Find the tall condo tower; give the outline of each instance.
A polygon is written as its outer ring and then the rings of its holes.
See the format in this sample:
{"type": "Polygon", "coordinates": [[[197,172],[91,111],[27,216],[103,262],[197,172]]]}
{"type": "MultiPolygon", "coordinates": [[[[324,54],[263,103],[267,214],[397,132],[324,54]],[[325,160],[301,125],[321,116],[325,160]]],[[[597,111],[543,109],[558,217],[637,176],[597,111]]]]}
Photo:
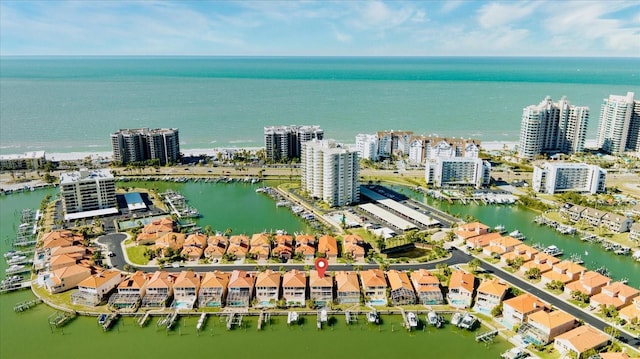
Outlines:
{"type": "Polygon", "coordinates": [[[113,152],[113,160],[124,165],[128,163],[143,162],[151,160],[158,160],[158,165],[164,165],[177,162],[180,157],[179,132],[177,128],[157,129],[142,128],[140,129],[120,129],[118,132],[111,134],[111,140],[113,152]]]}
{"type": "Polygon", "coordinates": [[[597,138],[598,147],[604,151],[613,154],[617,154],[626,151],[640,151],[640,142],[639,138],[640,126],[640,101],[634,99],[634,92],[628,92],[626,96],[611,95],[606,99],[604,99],[601,108],[600,121],[597,138]]]}
{"type": "Polygon", "coordinates": [[[281,161],[285,161],[300,157],[301,153],[302,143],[314,139],[323,140],[324,131],[318,126],[299,126],[293,125],[291,126],[274,126],[264,127],[265,150],[267,159],[274,162],[281,161]]]}
{"type": "Polygon", "coordinates": [[[589,115],[589,107],[571,105],[565,96],[555,103],[548,95],[539,105],[531,105],[523,109],[520,137],[518,152],[518,156],[525,159],[533,159],[536,155],[544,153],[555,153],[559,152],[569,154],[583,152],[589,115]]]}
{"type": "Polygon", "coordinates": [[[332,140],[314,140],[302,143],[301,168],[301,181],[302,187],[311,197],[320,198],[333,207],[358,203],[359,201],[358,165],[359,157],[357,151],[352,151],[332,140]]]}

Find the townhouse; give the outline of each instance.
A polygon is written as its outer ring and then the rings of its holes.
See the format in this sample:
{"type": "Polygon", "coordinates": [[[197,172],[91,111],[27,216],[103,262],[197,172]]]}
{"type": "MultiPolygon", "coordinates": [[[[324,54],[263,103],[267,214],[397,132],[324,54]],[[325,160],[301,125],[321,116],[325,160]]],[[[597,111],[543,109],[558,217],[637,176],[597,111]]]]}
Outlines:
{"type": "Polygon", "coordinates": [[[227,272],[217,271],[210,272],[206,272],[201,281],[200,290],[198,294],[198,307],[203,308],[214,307],[220,307],[224,306],[227,293],[227,289],[230,279],[231,274],[227,272]]]}
{"type": "Polygon", "coordinates": [[[485,314],[491,314],[492,309],[498,306],[504,297],[508,289],[508,285],[496,278],[482,281],[478,287],[474,308],[475,310],[485,314]]]}
{"type": "Polygon", "coordinates": [[[72,304],[76,304],[90,306],[97,306],[104,300],[111,291],[117,287],[122,280],[122,272],[116,269],[110,269],[93,275],[81,281],[78,285],[78,290],[71,294],[71,300],[72,304]]]}
{"type": "Polygon", "coordinates": [[[268,270],[258,273],[255,282],[255,296],[257,305],[261,307],[275,307],[279,298],[281,283],[281,276],[280,272],[273,271],[268,269],[268,270]]]}
{"type": "Polygon", "coordinates": [[[358,262],[365,262],[365,255],[364,240],[358,235],[352,234],[343,236],[343,257],[348,258],[350,257],[353,261],[358,262]]]}
{"type": "Polygon", "coordinates": [[[254,286],[256,279],[255,274],[240,270],[234,270],[230,277],[227,292],[227,297],[226,304],[230,307],[247,307],[250,305],[252,296],[253,296],[254,286]]]}
{"type": "Polygon", "coordinates": [[[148,277],[143,271],[137,271],[130,275],[120,282],[117,287],[117,292],[109,297],[109,308],[116,311],[135,312],[141,304],[142,297],[145,295],[148,277]]]}
{"type": "Polygon", "coordinates": [[[410,276],[414,287],[417,293],[417,298],[422,305],[436,305],[444,303],[444,298],[438,277],[434,275],[426,269],[419,269],[412,272],[410,276]]]}
{"type": "Polygon", "coordinates": [[[365,271],[360,271],[360,276],[363,292],[368,305],[379,306],[383,306],[387,304],[387,282],[383,271],[379,269],[370,269],[365,271]]]}
{"type": "Polygon", "coordinates": [[[564,292],[570,296],[573,291],[578,291],[587,295],[590,297],[601,292],[601,288],[611,283],[611,279],[597,272],[593,271],[588,271],[581,274],[578,280],[569,283],[565,285],[564,292]]]}
{"type": "Polygon", "coordinates": [[[162,236],[167,233],[173,232],[175,228],[173,220],[169,217],[154,220],[143,227],[136,237],[136,241],[138,245],[142,245],[155,243],[156,240],[162,236]]]}
{"type": "Polygon", "coordinates": [[[544,345],[554,340],[559,335],[573,329],[576,325],[576,319],[572,316],[559,310],[549,312],[543,311],[538,311],[529,315],[526,323],[522,324],[518,330],[518,332],[526,343],[540,344],[544,345]]]}
{"type": "Polygon", "coordinates": [[[173,294],[173,285],[176,279],[175,275],[165,271],[157,271],[152,274],[147,283],[146,292],[142,300],[141,307],[148,308],[161,308],[167,305],[173,294]]]}
{"type": "Polygon", "coordinates": [[[586,268],[576,263],[571,261],[566,260],[558,263],[554,265],[551,271],[546,272],[542,274],[541,279],[541,283],[545,284],[549,283],[553,281],[557,281],[561,282],[566,285],[568,283],[577,280],[586,270],[586,268]]]}
{"type": "Polygon", "coordinates": [[[204,256],[214,262],[218,262],[222,260],[223,257],[226,252],[229,245],[229,241],[226,236],[216,235],[214,236],[209,236],[207,240],[207,246],[204,252],[204,256]]]}
{"type": "Polygon", "coordinates": [[[450,305],[459,308],[467,308],[471,306],[475,284],[475,277],[471,274],[465,272],[461,270],[452,272],[448,287],[447,299],[450,305]]]}
{"type": "Polygon", "coordinates": [[[207,241],[208,239],[206,235],[199,233],[195,234],[191,234],[187,236],[184,242],[181,254],[186,260],[192,261],[196,261],[200,259],[204,253],[204,250],[207,245],[207,241]]]}
{"type": "Polygon", "coordinates": [[[283,298],[287,306],[293,306],[304,307],[306,303],[306,299],[307,279],[305,273],[294,269],[285,273],[282,280],[283,298]]]}
{"type": "Polygon", "coordinates": [[[562,357],[573,357],[580,358],[585,351],[592,349],[596,350],[605,346],[609,343],[609,336],[587,325],[583,325],[560,335],[555,338],[554,343],[554,348],[560,353],[562,357]]]}
{"type": "Polygon", "coordinates": [[[310,270],[309,282],[310,294],[310,299],[316,307],[323,307],[328,305],[333,302],[334,283],[332,276],[326,274],[321,277],[316,270],[310,270]]]}
{"type": "Polygon", "coordinates": [[[229,238],[229,246],[226,252],[229,256],[233,257],[239,260],[243,260],[248,253],[250,244],[250,240],[248,236],[244,235],[234,235],[229,238]]]}
{"type": "Polygon", "coordinates": [[[602,287],[601,292],[595,295],[590,298],[590,305],[596,307],[603,305],[608,306],[613,306],[618,309],[630,304],[634,298],[638,297],[639,291],[636,289],[620,282],[613,282],[606,286],[602,287]]]}
{"type": "Polygon", "coordinates": [[[515,247],[522,244],[523,242],[510,236],[501,237],[490,240],[489,246],[487,246],[482,249],[484,254],[488,256],[500,256],[508,252],[513,251],[515,247]]]}
{"type": "Polygon", "coordinates": [[[201,283],[201,276],[197,273],[193,271],[181,271],[177,277],[173,285],[174,301],[173,307],[184,309],[191,309],[195,306],[201,283]]]}
{"type": "Polygon", "coordinates": [[[270,253],[273,258],[279,258],[283,263],[291,259],[293,252],[293,237],[289,235],[280,234],[275,236],[275,246],[270,253]]]}
{"type": "Polygon", "coordinates": [[[525,293],[513,298],[503,301],[503,321],[509,324],[512,328],[517,325],[519,325],[527,321],[529,315],[541,310],[546,310],[550,308],[548,305],[529,293],[525,293]]]}
{"type": "Polygon", "coordinates": [[[315,247],[316,243],[315,237],[311,235],[297,235],[295,241],[295,254],[302,257],[306,261],[311,260],[315,257],[316,251],[315,247]]]}
{"type": "Polygon", "coordinates": [[[357,273],[353,271],[340,271],[335,273],[337,300],[338,304],[360,304],[361,293],[360,286],[357,273]]]}
{"type": "Polygon", "coordinates": [[[69,266],[63,267],[49,272],[44,281],[45,288],[52,294],[59,293],[77,287],[77,285],[85,279],[91,276],[91,269],[86,266],[75,264],[69,266]]]}
{"type": "Polygon", "coordinates": [[[269,258],[271,246],[270,241],[269,234],[264,232],[262,233],[257,233],[253,235],[250,242],[250,246],[249,253],[257,260],[266,260],[269,258]]]}
{"type": "Polygon", "coordinates": [[[334,263],[337,261],[338,249],[337,240],[333,237],[329,235],[322,235],[318,240],[318,253],[324,256],[329,262],[334,263]]]}
{"type": "Polygon", "coordinates": [[[394,270],[389,270],[387,273],[387,277],[390,289],[390,300],[393,305],[397,305],[416,304],[416,296],[409,278],[406,272],[394,270]]]}

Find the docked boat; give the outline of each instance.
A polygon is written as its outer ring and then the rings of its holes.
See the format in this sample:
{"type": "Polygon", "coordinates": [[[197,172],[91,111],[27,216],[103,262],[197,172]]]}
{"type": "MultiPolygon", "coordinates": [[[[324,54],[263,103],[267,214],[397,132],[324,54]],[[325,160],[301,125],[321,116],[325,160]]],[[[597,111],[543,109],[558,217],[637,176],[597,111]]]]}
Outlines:
{"type": "Polygon", "coordinates": [[[563,252],[561,249],[554,245],[553,245],[546,247],[543,252],[548,255],[553,256],[559,256],[563,254],[563,252]]]}
{"type": "Polygon", "coordinates": [[[367,313],[367,320],[369,323],[378,324],[379,324],[380,320],[379,314],[375,311],[371,311],[367,313]]]}
{"type": "Polygon", "coordinates": [[[524,240],[527,238],[518,230],[516,230],[511,232],[510,231],[509,236],[510,236],[516,239],[520,240],[524,240]]]}
{"type": "Polygon", "coordinates": [[[440,328],[442,326],[443,322],[442,318],[440,316],[439,317],[435,311],[429,311],[427,315],[427,320],[429,324],[435,326],[436,328],[440,328]]]}
{"type": "Polygon", "coordinates": [[[462,313],[458,312],[457,312],[452,316],[451,323],[455,326],[459,326],[460,323],[462,319],[463,315],[462,313]]]}
{"type": "Polygon", "coordinates": [[[299,315],[298,312],[292,311],[288,313],[287,322],[287,324],[297,323],[299,319],[299,315]]]}
{"type": "Polygon", "coordinates": [[[23,255],[15,255],[6,260],[8,264],[18,264],[27,260],[27,257],[23,255]]]}
{"type": "Polygon", "coordinates": [[[407,319],[409,323],[410,328],[414,328],[417,327],[418,323],[418,320],[416,315],[414,312],[410,312],[408,313],[407,314],[407,319]]]}
{"type": "Polygon", "coordinates": [[[640,261],[640,250],[638,250],[634,252],[632,257],[636,260],[639,261],[640,261]]]}
{"type": "Polygon", "coordinates": [[[580,255],[574,253],[570,256],[569,260],[577,264],[583,264],[584,262],[584,261],[580,255]]]}
{"type": "Polygon", "coordinates": [[[529,355],[528,351],[527,353],[523,348],[514,347],[516,348],[512,348],[505,352],[501,354],[501,358],[506,359],[520,359],[527,358],[529,355]]]}
{"type": "Polygon", "coordinates": [[[500,234],[506,233],[506,231],[505,226],[501,225],[498,225],[494,227],[494,232],[496,232],[500,234]]]}
{"type": "Polygon", "coordinates": [[[105,324],[108,318],[108,314],[100,314],[98,318],[98,324],[102,326],[105,324]]]}
{"type": "Polygon", "coordinates": [[[472,330],[475,325],[477,321],[477,320],[474,316],[469,313],[466,313],[462,319],[459,324],[459,327],[465,329],[472,330]]]}
{"type": "Polygon", "coordinates": [[[614,253],[618,255],[629,255],[630,253],[630,248],[626,247],[622,247],[622,248],[615,250],[614,253]]]}

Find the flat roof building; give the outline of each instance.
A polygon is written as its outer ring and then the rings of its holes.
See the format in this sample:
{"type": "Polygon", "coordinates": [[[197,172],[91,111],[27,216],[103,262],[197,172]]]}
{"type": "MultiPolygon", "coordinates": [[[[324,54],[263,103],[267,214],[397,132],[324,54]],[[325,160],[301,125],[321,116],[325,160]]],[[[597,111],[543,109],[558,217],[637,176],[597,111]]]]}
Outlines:
{"type": "Polygon", "coordinates": [[[292,125],[290,126],[274,126],[264,127],[265,150],[267,159],[274,162],[290,160],[296,158],[300,158],[302,150],[302,143],[313,139],[322,140],[324,136],[324,131],[318,126],[302,126],[292,125]]]}
{"type": "Polygon", "coordinates": [[[21,154],[0,155],[0,170],[36,170],[45,166],[46,160],[45,155],[45,151],[34,151],[21,154]]]}
{"type": "Polygon", "coordinates": [[[426,165],[425,174],[425,182],[436,187],[457,186],[472,186],[478,188],[488,186],[490,182],[491,165],[486,161],[479,158],[453,157],[445,158],[439,157],[434,160],[430,160],[426,165]]]}
{"type": "Polygon", "coordinates": [[[119,213],[116,207],[115,180],[109,169],[90,170],[84,169],[79,171],[61,173],[60,178],[60,193],[62,198],[63,208],[65,215],[65,220],[90,217],[108,214],[119,213]]]}
{"type": "Polygon", "coordinates": [[[583,163],[553,162],[546,162],[541,166],[535,166],[532,179],[532,188],[537,192],[551,194],[570,191],[595,194],[605,192],[606,171],[595,165],[590,165],[583,163]]]}
{"type": "Polygon", "coordinates": [[[602,101],[601,112],[597,140],[598,147],[604,151],[613,154],[617,154],[626,151],[640,151],[640,101],[634,99],[634,92],[628,92],[625,96],[611,95],[602,101]]]}
{"type": "Polygon", "coordinates": [[[113,161],[117,162],[123,165],[130,163],[153,161],[157,161],[159,165],[164,165],[177,162],[180,158],[179,131],[177,128],[159,128],[155,129],[143,128],[138,129],[123,129],[111,134],[111,140],[113,152],[113,161]]]}

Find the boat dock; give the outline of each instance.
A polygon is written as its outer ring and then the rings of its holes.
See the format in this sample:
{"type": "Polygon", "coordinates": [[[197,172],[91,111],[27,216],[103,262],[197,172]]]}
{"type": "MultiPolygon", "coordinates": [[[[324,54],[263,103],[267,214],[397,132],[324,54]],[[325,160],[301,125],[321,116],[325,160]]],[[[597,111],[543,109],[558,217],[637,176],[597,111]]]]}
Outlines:
{"type": "Polygon", "coordinates": [[[27,282],[22,282],[3,284],[5,285],[0,286],[0,294],[2,294],[14,291],[23,289],[27,289],[31,287],[31,282],[29,281],[25,281],[27,282]]]}
{"type": "Polygon", "coordinates": [[[270,323],[270,313],[269,313],[262,311],[261,311],[259,316],[257,329],[260,330],[262,330],[263,325],[266,324],[270,323]]]}
{"type": "Polygon", "coordinates": [[[411,327],[406,313],[403,308],[400,308],[400,313],[402,317],[403,321],[403,326],[408,329],[406,330],[411,330],[411,327]]]}
{"type": "Polygon", "coordinates": [[[168,315],[167,318],[166,326],[166,330],[170,330],[177,321],[178,317],[178,311],[176,310],[168,315]]]}
{"type": "Polygon", "coordinates": [[[327,309],[322,309],[317,312],[317,329],[322,329],[322,324],[328,321],[327,309]]]}
{"type": "Polygon", "coordinates": [[[200,332],[203,328],[206,321],[207,313],[202,313],[196,325],[196,328],[197,332],[200,332]]]}
{"type": "Polygon", "coordinates": [[[243,318],[242,314],[236,313],[230,313],[227,320],[226,324],[227,330],[231,330],[235,324],[236,327],[237,326],[241,326],[243,318]]]}
{"type": "Polygon", "coordinates": [[[151,314],[148,310],[137,322],[137,323],[140,327],[144,327],[150,318],[151,314]]]}
{"type": "Polygon", "coordinates": [[[62,326],[68,322],[76,316],[76,314],[74,311],[73,313],[61,311],[57,311],[49,316],[48,319],[49,325],[58,328],[62,326]]]}
{"type": "Polygon", "coordinates": [[[113,314],[109,314],[102,325],[102,329],[106,332],[108,330],[118,317],[118,314],[112,313],[113,314]]]}
{"type": "Polygon", "coordinates": [[[39,297],[35,299],[18,303],[14,305],[14,311],[17,312],[22,312],[27,310],[35,306],[40,303],[42,303],[42,301],[39,297]]]}
{"type": "Polygon", "coordinates": [[[487,343],[493,342],[494,338],[498,335],[499,330],[492,330],[492,331],[481,333],[477,335],[476,336],[476,341],[480,342],[481,341],[487,343]]]}
{"type": "Polygon", "coordinates": [[[352,324],[356,324],[358,321],[358,317],[356,313],[353,313],[349,311],[345,311],[345,318],[346,322],[348,325],[352,324]]]}
{"type": "Polygon", "coordinates": [[[8,274],[17,274],[29,272],[31,269],[31,268],[24,265],[13,265],[5,270],[5,273],[8,274]]]}
{"type": "Polygon", "coordinates": [[[297,312],[293,311],[291,312],[289,312],[287,316],[287,325],[291,325],[293,323],[297,323],[299,319],[299,316],[297,312]]]}
{"type": "Polygon", "coordinates": [[[180,193],[170,190],[168,190],[162,194],[165,202],[171,210],[172,213],[176,215],[178,219],[187,218],[195,218],[200,217],[200,213],[194,208],[188,206],[184,197],[180,193]]]}

